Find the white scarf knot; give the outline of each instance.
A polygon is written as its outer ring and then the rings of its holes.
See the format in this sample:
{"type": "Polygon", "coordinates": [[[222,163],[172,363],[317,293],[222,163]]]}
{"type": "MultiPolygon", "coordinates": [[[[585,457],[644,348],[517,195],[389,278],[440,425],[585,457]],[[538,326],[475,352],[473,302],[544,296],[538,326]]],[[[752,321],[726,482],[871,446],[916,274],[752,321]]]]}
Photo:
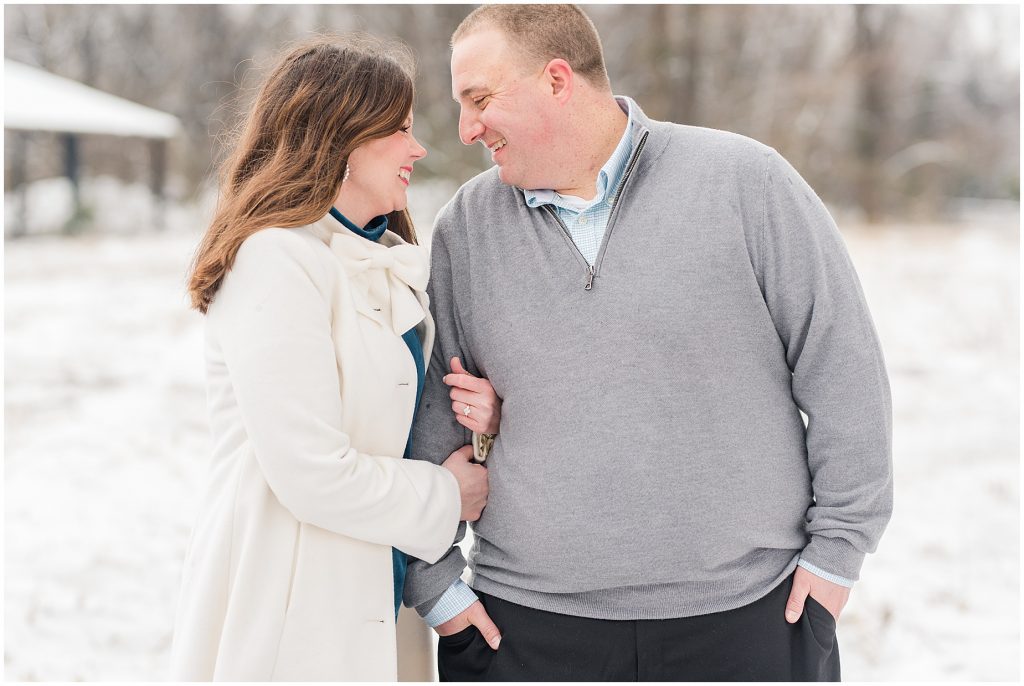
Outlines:
{"type": "Polygon", "coordinates": [[[356,292],[377,316],[365,312],[383,324],[389,323],[395,333],[400,336],[418,324],[426,315],[413,291],[425,291],[429,276],[429,261],[426,249],[421,246],[404,243],[388,246],[371,241],[348,231],[332,233],[330,247],[350,278],[356,292]],[[386,323],[386,315],[389,311],[391,321],[386,323]]]}

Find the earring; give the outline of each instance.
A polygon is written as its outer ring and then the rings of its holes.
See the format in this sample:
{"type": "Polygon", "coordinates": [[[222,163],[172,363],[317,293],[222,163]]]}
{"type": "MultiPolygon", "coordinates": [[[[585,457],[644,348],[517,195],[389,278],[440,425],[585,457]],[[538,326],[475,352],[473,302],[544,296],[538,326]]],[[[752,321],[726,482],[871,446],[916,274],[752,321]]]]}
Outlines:
{"type": "Polygon", "coordinates": [[[346,168],[343,176],[342,183],[346,182],[348,180],[350,173],[350,166],[346,163],[346,168]]]}

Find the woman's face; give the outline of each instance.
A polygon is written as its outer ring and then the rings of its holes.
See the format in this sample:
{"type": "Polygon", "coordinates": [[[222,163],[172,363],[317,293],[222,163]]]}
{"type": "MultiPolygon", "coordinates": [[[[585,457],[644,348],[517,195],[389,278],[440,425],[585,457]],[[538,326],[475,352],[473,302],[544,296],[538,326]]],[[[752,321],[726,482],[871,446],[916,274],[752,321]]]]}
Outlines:
{"type": "MultiPolygon", "coordinates": [[[[386,137],[373,140],[358,147],[349,155],[349,175],[340,188],[338,198],[339,210],[347,214],[345,207],[360,208],[352,214],[364,214],[367,222],[374,217],[405,209],[407,205],[407,191],[415,162],[426,155],[426,150],[417,142],[412,133],[413,118],[410,112],[401,129],[386,137]]],[[[357,217],[349,216],[355,222],[357,217]]]]}

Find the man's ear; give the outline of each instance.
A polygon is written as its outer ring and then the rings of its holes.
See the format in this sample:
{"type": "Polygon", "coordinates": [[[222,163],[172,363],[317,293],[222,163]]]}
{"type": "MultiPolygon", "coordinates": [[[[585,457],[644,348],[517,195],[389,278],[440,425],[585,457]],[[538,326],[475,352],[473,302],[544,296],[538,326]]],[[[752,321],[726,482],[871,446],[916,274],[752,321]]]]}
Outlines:
{"type": "Polygon", "coordinates": [[[575,75],[570,65],[564,60],[559,57],[550,61],[545,67],[544,76],[552,94],[561,105],[569,100],[573,92],[575,83],[575,75]]]}

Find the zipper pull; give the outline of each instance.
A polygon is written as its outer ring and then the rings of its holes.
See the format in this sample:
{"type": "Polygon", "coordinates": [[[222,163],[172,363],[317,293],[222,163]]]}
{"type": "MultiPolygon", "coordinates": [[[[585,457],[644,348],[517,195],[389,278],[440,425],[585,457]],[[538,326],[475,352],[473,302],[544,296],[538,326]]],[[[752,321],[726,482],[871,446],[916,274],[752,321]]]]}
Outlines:
{"type": "Polygon", "coordinates": [[[584,289],[586,291],[592,290],[593,279],[595,274],[595,269],[593,265],[589,265],[589,273],[584,289]]]}

